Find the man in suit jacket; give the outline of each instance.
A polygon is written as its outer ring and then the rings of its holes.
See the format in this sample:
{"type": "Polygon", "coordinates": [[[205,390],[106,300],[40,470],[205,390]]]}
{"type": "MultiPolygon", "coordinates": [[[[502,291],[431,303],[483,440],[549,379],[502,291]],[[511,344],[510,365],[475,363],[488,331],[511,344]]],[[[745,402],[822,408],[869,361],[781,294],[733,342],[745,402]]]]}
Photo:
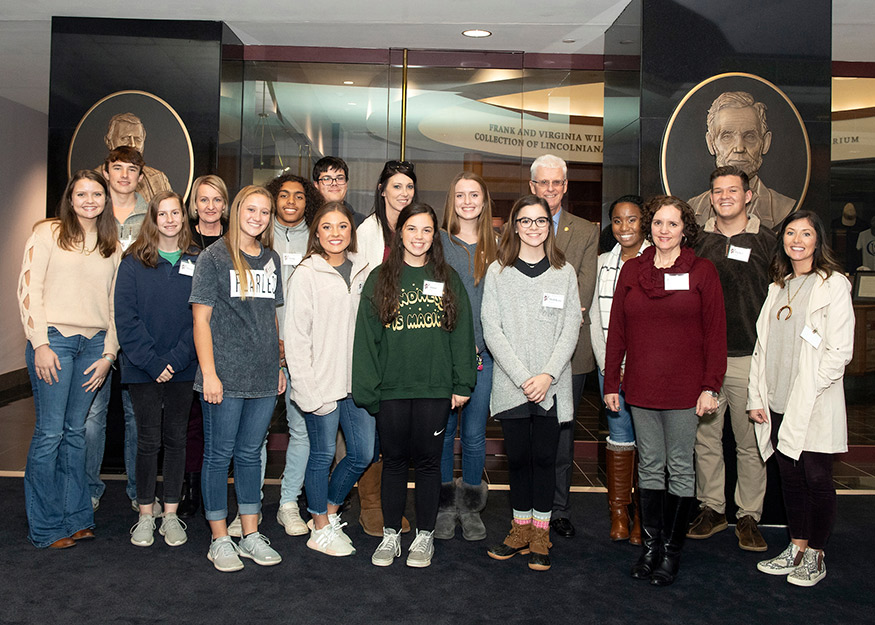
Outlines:
{"type": "MultiPolygon", "coordinates": [[[[591,344],[589,326],[589,310],[595,287],[598,248],[599,228],[592,223],[574,215],[562,208],[562,200],[567,190],[567,165],[563,159],[550,154],[540,156],[532,163],[530,186],[531,192],[547,201],[553,216],[553,224],[556,242],[577,274],[580,303],[583,318],[577,346],[572,359],[572,377],[575,418],[587,373],[593,370],[595,365],[591,344]]],[[[557,534],[564,537],[572,537],[576,533],[570,518],[570,492],[574,452],[574,420],[561,427],[556,462],[556,488],[550,528],[557,534]]]]}

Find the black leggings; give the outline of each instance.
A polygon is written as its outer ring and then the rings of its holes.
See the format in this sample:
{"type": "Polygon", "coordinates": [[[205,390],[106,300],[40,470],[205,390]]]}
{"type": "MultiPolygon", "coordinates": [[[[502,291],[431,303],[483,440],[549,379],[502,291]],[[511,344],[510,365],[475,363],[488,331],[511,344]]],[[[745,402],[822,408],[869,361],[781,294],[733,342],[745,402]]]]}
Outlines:
{"type": "Polygon", "coordinates": [[[377,420],[377,425],[383,460],[381,505],[384,519],[384,526],[400,532],[402,519],[406,502],[408,469],[411,459],[415,468],[415,492],[416,526],[418,530],[434,531],[441,485],[440,464],[443,446],[444,431],[448,421],[450,406],[450,399],[399,399],[381,401],[377,420]]]}
{"type": "Polygon", "coordinates": [[[777,435],[784,415],[771,412],[771,439],[774,446],[781,478],[782,490],[790,535],[792,539],[808,540],[810,547],[820,550],[825,548],[835,521],[837,505],[837,499],[833,477],[833,454],[803,451],[799,459],[795,461],[777,450],[777,435]]]}
{"type": "Polygon", "coordinates": [[[553,507],[553,500],[556,481],[555,465],[560,431],[560,425],[557,419],[551,416],[531,416],[527,418],[506,418],[501,420],[509,471],[510,499],[513,509],[520,511],[536,510],[540,512],[550,512],[553,507]]]}

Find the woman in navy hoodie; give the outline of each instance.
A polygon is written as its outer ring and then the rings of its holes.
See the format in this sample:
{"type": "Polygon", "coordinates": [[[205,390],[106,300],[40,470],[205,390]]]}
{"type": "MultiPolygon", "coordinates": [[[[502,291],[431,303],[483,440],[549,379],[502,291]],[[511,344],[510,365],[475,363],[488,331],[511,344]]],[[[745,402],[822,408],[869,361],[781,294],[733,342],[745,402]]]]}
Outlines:
{"type": "Polygon", "coordinates": [[[152,507],[155,491],[158,455],[163,439],[164,447],[163,477],[165,510],[160,531],[169,546],[179,546],[186,542],[185,525],[177,516],[184,472],[188,417],[192,400],[192,386],[197,367],[192,316],[188,303],[190,296],[196,251],[180,195],[166,190],[154,196],[137,239],[127,250],[119,268],[115,292],[115,318],[123,354],[121,358],[121,382],[129,385],[137,425],[138,443],[136,466],[139,519],[131,531],[131,541],[135,546],[149,547],[154,541],[155,520],[152,507]]]}

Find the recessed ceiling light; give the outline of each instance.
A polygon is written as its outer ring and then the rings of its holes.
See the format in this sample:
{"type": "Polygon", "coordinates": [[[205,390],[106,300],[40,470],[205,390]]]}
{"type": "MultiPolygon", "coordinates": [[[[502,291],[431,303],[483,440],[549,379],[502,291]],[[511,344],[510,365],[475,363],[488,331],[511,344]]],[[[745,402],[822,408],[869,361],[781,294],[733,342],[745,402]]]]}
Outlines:
{"type": "Polygon", "coordinates": [[[626,39],[624,40],[620,40],[619,43],[621,45],[627,45],[635,43],[635,40],[630,39],[626,39]]]}
{"type": "Polygon", "coordinates": [[[570,38],[568,39],[563,39],[562,42],[567,44],[571,44],[576,42],[576,40],[574,39],[570,39],[570,38]]]}
{"type": "Polygon", "coordinates": [[[342,82],[344,83],[342,84],[347,85],[353,85],[355,81],[347,80],[342,82]]]}
{"type": "Polygon", "coordinates": [[[491,36],[493,32],[483,29],[470,29],[462,32],[464,36],[472,38],[483,38],[491,36]]]}

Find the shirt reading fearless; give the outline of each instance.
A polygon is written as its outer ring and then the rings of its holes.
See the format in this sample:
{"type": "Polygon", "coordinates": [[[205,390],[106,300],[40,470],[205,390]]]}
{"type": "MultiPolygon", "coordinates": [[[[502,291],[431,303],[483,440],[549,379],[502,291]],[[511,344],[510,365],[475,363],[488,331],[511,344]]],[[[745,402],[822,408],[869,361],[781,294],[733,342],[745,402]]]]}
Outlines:
{"type": "Polygon", "coordinates": [[[406,329],[440,328],[443,319],[444,311],[442,296],[423,295],[422,286],[409,283],[409,287],[402,285],[398,315],[392,323],[385,326],[392,331],[402,331],[406,329]]]}
{"type": "MultiPolygon", "coordinates": [[[[277,275],[275,271],[269,273],[263,269],[257,270],[254,269],[250,271],[251,275],[246,293],[246,297],[275,299],[276,288],[277,284],[277,275]]],[[[241,283],[239,274],[233,269],[229,269],[230,283],[230,296],[234,298],[241,298],[241,283]]]]}

